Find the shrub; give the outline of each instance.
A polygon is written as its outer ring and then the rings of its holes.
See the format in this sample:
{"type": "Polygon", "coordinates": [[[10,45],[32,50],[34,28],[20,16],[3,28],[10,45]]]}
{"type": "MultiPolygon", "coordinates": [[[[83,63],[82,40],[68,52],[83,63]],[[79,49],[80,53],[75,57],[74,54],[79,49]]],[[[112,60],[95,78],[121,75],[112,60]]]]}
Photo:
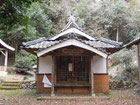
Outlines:
{"type": "Polygon", "coordinates": [[[114,54],[111,60],[112,60],[113,64],[111,65],[115,65],[124,63],[128,64],[127,63],[132,61],[132,57],[133,53],[132,51],[128,51],[128,49],[124,49],[114,54]]]}
{"type": "Polygon", "coordinates": [[[29,77],[25,76],[24,75],[23,80],[27,80],[28,78],[29,77]]]}
{"type": "Polygon", "coordinates": [[[131,50],[124,49],[120,51],[113,55],[112,60],[113,58],[114,64],[111,66],[116,66],[116,65],[118,66],[119,64],[119,69],[121,69],[115,77],[110,76],[110,88],[130,88],[136,85],[137,83],[138,72],[137,71],[138,67],[137,69],[137,64],[136,66],[133,62],[134,59],[133,59],[136,54],[136,53],[135,49],[129,49],[131,50]]]}
{"type": "Polygon", "coordinates": [[[16,56],[16,60],[14,66],[20,69],[17,70],[20,71],[20,70],[23,71],[32,70],[32,68],[35,64],[36,66],[36,56],[25,51],[26,50],[21,50],[16,56]]]}

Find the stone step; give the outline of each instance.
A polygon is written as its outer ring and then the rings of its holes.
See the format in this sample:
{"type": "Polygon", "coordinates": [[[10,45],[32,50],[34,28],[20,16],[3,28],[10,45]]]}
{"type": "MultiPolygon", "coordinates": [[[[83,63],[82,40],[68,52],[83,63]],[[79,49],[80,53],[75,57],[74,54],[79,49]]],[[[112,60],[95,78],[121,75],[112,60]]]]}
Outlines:
{"type": "Polygon", "coordinates": [[[2,86],[1,89],[4,90],[11,90],[20,89],[20,87],[18,86],[2,86]]]}
{"type": "Polygon", "coordinates": [[[19,83],[2,83],[2,86],[19,86],[21,84],[19,83]]]}
{"type": "Polygon", "coordinates": [[[20,89],[20,82],[16,81],[3,81],[0,85],[0,89],[7,90],[11,90],[20,89]]]}
{"type": "Polygon", "coordinates": [[[18,81],[4,81],[1,83],[21,83],[18,81]]]}

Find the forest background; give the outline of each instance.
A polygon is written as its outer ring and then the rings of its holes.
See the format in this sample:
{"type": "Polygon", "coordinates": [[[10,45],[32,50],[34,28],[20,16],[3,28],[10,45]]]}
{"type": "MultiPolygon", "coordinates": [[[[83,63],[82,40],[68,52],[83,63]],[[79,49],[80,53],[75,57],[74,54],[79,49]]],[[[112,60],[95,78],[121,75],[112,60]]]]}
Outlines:
{"type": "Polygon", "coordinates": [[[30,54],[25,51],[21,50],[20,45],[24,42],[36,39],[42,37],[48,37],[55,34],[60,32],[67,23],[68,16],[72,15],[76,17],[76,22],[83,30],[97,38],[103,37],[120,42],[127,43],[140,36],[140,0],[1,0],[0,3],[0,39],[1,39],[16,49],[15,51],[16,59],[15,66],[30,69],[36,64],[36,57],[30,54]]]}

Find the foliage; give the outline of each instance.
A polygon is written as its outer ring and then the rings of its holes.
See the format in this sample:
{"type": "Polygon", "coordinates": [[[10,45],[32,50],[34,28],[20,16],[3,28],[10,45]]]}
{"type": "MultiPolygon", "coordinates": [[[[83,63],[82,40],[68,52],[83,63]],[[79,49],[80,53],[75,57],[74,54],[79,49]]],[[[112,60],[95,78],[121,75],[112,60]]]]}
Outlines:
{"type": "Polygon", "coordinates": [[[113,65],[121,64],[125,62],[126,64],[131,62],[132,60],[133,51],[131,50],[129,51],[128,49],[124,49],[122,50],[121,50],[118,52],[114,54],[113,55],[112,59],[113,63],[113,65]]]}
{"type": "Polygon", "coordinates": [[[18,53],[19,47],[23,41],[27,41],[35,39],[41,37],[47,37],[53,34],[60,32],[66,24],[67,18],[70,14],[74,15],[76,17],[76,21],[81,28],[91,34],[97,37],[105,37],[114,40],[116,40],[116,36],[118,32],[119,41],[126,43],[134,39],[135,38],[140,36],[140,18],[139,20],[140,15],[140,11],[139,0],[133,0],[129,1],[125,0],[99,0],[101,1],[95,0],[96,1],[90,0],[68,0],[70,1],[62,0],[8,0],[1,0],[0,3],[1,7],[0,8],[0,21],[1,19],[0,28],[0,38],[10,45],[16,48],[16,54],[18,53]]]}
{"type": "Polygon", "coordinates": [[[131,2],[128,2],[124,0],[103,0],[103,3],[102,1],[99,9],[98,7],[97,14],[100,20],[100,23],[103,24],[104,28],[108,30],[109,38],[116,40],[117,40],[117,37],[116,37],[118,34],[119,41],[123,41],[125,43],[129,42],[129,41],[134,39],[134,36],[140,31],[139,22],[138,18],[137,18],[140,14],[140,8],[136,8],[131,8],[131,2]],[[133,33],[133,38],[132,35],[130,32],[132,32],[132,30],[135,30],[135,33],[133,33]],[[134,13],[133,9],[134,10],[135,9],[135,13],[134,13]]]}
{"type": "Polygon", "coordinates": [[[4,26],[2,28],[8,29],[17,24],[26,25],[27,25],[28,18],[25,14],[27,6],[28,8],[32,3],[33,2],[38,0],[1,0],[0,3],[1,7],[0,8],[0,19],[2,23],[0,24],[4,26]]]}
{"type": "Polygon", "coordinates": [[[28,70],[31,70],[32,68],[36,63],[36,56],[29,53],[23,50],[22,50],[16,55],[16,59],[15,64],[14,66],[18,68],[21,68],[21,70],[26,70],[24,71],[28,70]]]}
{"type": "Polygon", "coordinates": [[[29,77],[25,76],[24,75],[23,80],[27,80],[28,78],[29,77]]]}
{"type": "Polygon", "coordinates": [[[28,9],[32,3],[38,1],[36,0],[1,0],[0,3],[0,21],[1,19],[0,28],[0,38],[6,42],[10,45],[16,48],[16,54],[18,49],[18,48],[21,43],[22,42],[23,42],[26,36],[25,34],[27,34],[27,27],[29,20],[29,18],[26,14],[27,7],[28,9]]]}
{"type": "Polygon", "coordinates": [[[26,15],[29,16],[30,21],[27,28],[29,30],[27,30],[30,35],[30,36],[26,38],[30,40],[36,39],[40,37],[48,37],[50,34],[51,24],[52,24],[50,19],[49,18],[47,14],[45,14],[44,9],[41,8],[41,4],[38,2],[34,3],[30,6],[31,7],[27,9],[26,15]]]}
{"type": "Polygon", "coordinates": [[[112,84],[111,88],[113,85],[116,86],[118,88],[128,88],[132,87],[138,83],[136,82],[138,78],[136,77],[138,77],[137,68],[138,70],[137,66],[138,65],[136,65],[132,62],[134,58],[135,54],[136,55],[135,51],[136,53],[135,49],[127,50],[128,49],[124,49],[120,51],[113,55],[113,62],[114,62],[112,66],[120,65],[118,66],[120,66],[118,74],[114,77],[111,76],[110,78],[113,82],[109,84],[112,84]]]}
{"type": "Polygon", "coordinates": [[[77,21],[78,25],[88,32],[97,37],[101,37],[101,36],[110,38],[111,39],[116,40],[116,36],[118,32],[119,41],[124,41],[122,42],[126,43],[134,39],[137,34],[139,33],[140,25],[140,20],[137,18],[140,16],[140,12],[139,3],[137,0],[130,1],[122,0],[104,0],[97,2],[95,2],[91,0],[79,0],[78,2],[75,0],[66,1],[64,0],[59,0],[59,2],[54,0],[50,1],[49,3],[45,0],[44,0],[44,4],[42,4],[48,7],[44,9],[54,24],[52,24],[52,28],[51,33],[56,33],[60,31],[64,26],[66,23],[66,22],[67,16],[71,14],[75,16],[77,21]]]}

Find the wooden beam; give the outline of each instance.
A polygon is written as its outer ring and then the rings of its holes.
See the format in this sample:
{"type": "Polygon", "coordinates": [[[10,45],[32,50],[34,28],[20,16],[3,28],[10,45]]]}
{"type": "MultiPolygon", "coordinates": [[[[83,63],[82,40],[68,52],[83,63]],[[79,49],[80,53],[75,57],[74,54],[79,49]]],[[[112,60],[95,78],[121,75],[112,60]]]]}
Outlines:
{"type": "MultiPolygon", "coordinates": [[[[2,51],[0,51],[5,57],[7,55],[2,51]]],[[[5,49],[5,51],[6,51],[6,50],[5,49]]]]}
{"type": "Polygon", "coordinates": [[[56,69],[55,71],[56,65],[55,61],[56,62],[55,56],[52,57],[53,61],[53,65],[52,69],[53,67],[52,71],[51,84],[52,82],[51,95],[51,96],[55,96],[55,91],[54,87],[55,83],[55,73],[56,69]]]}
{"type": "Polygon", "coordinates": [[[5,48],[0,48],[0,52],[2,50],[8,50],[5,48]]]}

